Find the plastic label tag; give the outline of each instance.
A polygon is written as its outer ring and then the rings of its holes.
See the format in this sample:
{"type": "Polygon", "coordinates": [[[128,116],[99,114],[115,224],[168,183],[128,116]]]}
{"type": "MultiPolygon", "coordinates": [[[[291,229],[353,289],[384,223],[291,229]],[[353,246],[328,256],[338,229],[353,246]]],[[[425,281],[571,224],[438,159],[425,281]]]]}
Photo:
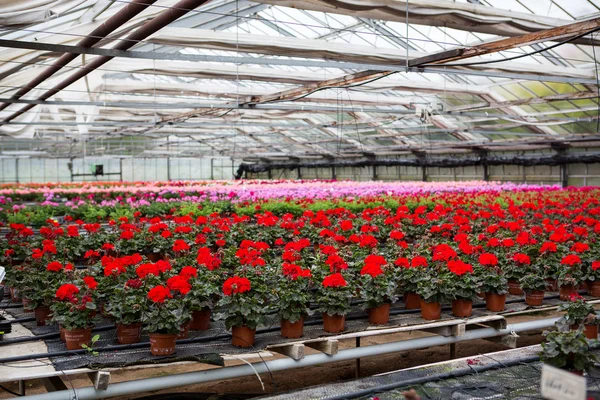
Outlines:
{"type": "Polygon", "coordinates": [[[544,364],[542,370],[540,387],[543,398],[551,400],[586,400],[586,395],[587,387],[585,378],[564,370],[563,370],[544,364]]]}

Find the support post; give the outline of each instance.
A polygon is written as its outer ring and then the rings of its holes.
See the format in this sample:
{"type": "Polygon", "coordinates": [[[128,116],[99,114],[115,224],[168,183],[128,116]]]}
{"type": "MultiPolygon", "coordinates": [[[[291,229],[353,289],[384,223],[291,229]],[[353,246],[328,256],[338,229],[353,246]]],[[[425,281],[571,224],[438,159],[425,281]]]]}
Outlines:
{"type": "Polygon", "coordinates": [[[18,394],[22,396],[25,396],[26,394],[26,388],[25,381],[23,380],[19,380],[18,383],[18,394]]]}
{"type": "Polygon", "coordinates": [[[16,183],[19,183],[19,158],[15,158],[15,173],[16,183]]]}
{"type": "Polygon", "coordinates": [[[560,172],[561,184],[562,188],[566,188],[568,185],[568,164],[561,164],[560,167],[560,172]]]}
{"type": "Polygon", "coordinates": [[[375,182],[377,179],[377,166],[375,165],[372,166],[373,172],[372,170],[373,174],[372,178],[375,182]]]}
{"type": "Polygon", "coordinates": [[[122,163],[123,159],[121,157],[119,160],[119,174],[120,178],[119,179],[121,183],[123,180],[123,161],[122,163]]]}
{"type": "Polygon", "coordinates": [[[66,385],[64,383],[59,376],[53,376],[51,377],[42,378],[42,382],[44,386],[48,392],[62,391],[66,391],[67,389],[66,385]]]}
{"type": "Polygon", "coordinates": [[[487,164],[483,164],[483,180],[485,181],[489,181],[489,168],[487,164]]]}
{"type": "Polygon", "coordinates": [[[332,180],[336,180],[337,178],[336,174],[336,170],[335,166],[332,166],[331,169],[331,178],[332,180]]]}
{"type": "Polygon", "coordinates": [[[167,179],[170,183],[171,179],[171,174],[170,161],[170,157],[167,157],[167,179]]]}
{"type": "Polygon", "coordinates": [[[452,343],[448,346],[450,346],[450,359],[456,359],[456,343],[452,343]]]}
{"type": "Polygon", "coordinates": [[[301,172],[301,168],[299,165],[297,168],[297,179],[302,179],[301,172]]]}
{"type": "Polygon", "coordinates": [[[425,182],[427,181],[427,171],[426,166],[422,166],[421,168],[422,172],[422,181],[425,182]]]}
{"type": "Polygon", "coordinates": [[[211,158],[210,161],[211,168],[210,175],[210,179],[213,180],[214,180],[214,158],[211,158]]]}

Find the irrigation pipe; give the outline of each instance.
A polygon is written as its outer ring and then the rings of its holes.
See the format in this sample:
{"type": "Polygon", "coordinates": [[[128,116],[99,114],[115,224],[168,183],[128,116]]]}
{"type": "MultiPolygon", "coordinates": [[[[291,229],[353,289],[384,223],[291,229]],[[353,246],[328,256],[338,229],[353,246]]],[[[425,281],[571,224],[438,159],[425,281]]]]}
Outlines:
{"type": "Polygon", "coordinates": [[[74,399],[83,400],[100,399],[118,396],[126,396],[137,393],[155,391],[220,380],[250,376],[255,375],[255,370],[259,373],[275,372],[324,364],[351,360],[355,359],[449,344],[500,336],[552,327],[559,318],[546,319],[513,324],[504,329],[485,328],[465,332],[463,335],[454,337],[434,336],[343,350],[332,356],[321,354],[310,355],[300,360],[295,360],[288,358],[253,363],[252,367],[248,365],[244,365],[170,375],[112,384],[105,390],[96,390],[94,386],[21,397],[28,400],[70,400],[74,399]]]}

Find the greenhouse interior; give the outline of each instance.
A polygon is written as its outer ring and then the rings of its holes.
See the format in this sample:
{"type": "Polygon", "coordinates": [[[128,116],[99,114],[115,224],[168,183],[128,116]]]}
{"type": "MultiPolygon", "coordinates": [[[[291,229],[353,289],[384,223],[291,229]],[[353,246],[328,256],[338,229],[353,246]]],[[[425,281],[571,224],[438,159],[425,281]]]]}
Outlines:
{"type": "Polygon", "coordinates": [[[360,399],[364,400],[527,399],[576,400],[600,399],[600,69],[600,0],[1,0],[0,9],[0,111],[0,399],[59,400],[123,399],[228,400],[263,399],[360,399]]]}

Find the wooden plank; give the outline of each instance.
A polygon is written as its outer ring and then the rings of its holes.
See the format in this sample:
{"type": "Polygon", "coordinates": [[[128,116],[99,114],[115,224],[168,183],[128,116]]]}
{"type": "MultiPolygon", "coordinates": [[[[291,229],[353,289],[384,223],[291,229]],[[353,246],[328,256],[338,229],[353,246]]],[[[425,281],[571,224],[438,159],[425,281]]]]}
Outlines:
{"type": "Polygon", "coordinates": [[[501,315],[492,315],[488,316],[478,317],[467,320],[467,325],[484,325],[490,327],[492,327],[497,330],[505,329],[508,325],[506,319],[501,315]]]}
{"type": "Polygon", "coordinates": [[[294,344],[289,344],[273,346],[267,348],[272,351],[280,354],[285,355],[295,360],[299,360],[305,358],[305,345],[301,343],[292,343],[294,344]]]}
{"type": "Polygon", "coordinates": [[[110,372],[106,371],[96,371],[88,373],[88,376],[96,390],[106,390],[110,382],[110,378],[111,376],[110,372]]]}
{"type": "Polygon", "coordinates": [[[454,325],[441,326],[435,327],[424,328],[419,329],[419,330],[431,333],[434,333],[439,335],[448,337],[449,336],[460,336],[464,334],[466,329],[465,323],[458,323],[454,325]]]}
{"type": "Polygon", "coordinates": [[[335,339],[328,339],[326,340],[309,342],[303,343],[307,346],[322,352],[328,355],[334,355],[338,353],[339,347],[339,341],[335,339]]]}

